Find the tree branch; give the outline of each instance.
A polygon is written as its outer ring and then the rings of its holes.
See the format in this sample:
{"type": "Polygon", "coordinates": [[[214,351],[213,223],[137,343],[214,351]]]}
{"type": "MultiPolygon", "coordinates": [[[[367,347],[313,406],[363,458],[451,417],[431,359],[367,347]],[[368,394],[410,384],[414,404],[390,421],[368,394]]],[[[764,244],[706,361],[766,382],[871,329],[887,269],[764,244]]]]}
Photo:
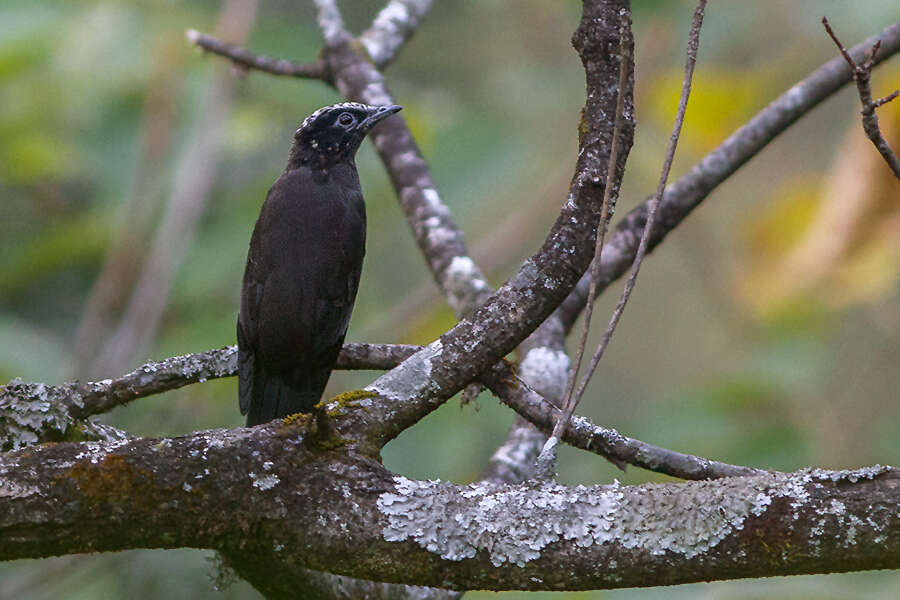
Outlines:
{"type": "Polygon", "coordinates": [[[271,58],[267,56],[256,54],[240,46],[228,43],[211,36],[189,28],[186,32],[186,36],[190,43],[205,51],[227,58],[240,68],[256,70],[280,76],[289,76],[302,78],[327,79],[325,67],[321,60],[314,63],[299,63],[288,60],[271,58]]]}
{"type": "MultiPolygon", "coordinates": [[[[617,161],[618,145],[614,143],[610,150],[610,159],[607,167],[606,180],[594,250],[590,266],[591,282],[582,330],[577,346],[574,363],[568,374],[563,404],[565,408],[537,459],[538,465],[537,471],[545,478],[550,478],[556,463],[556,443],[560,438],[581,397],[573,397],[576,382],[582,363],[593,314],[593,304],[596,297],[596,285],[605,236],[608,230],[609,220],[614,212],[616,199],[611,198],[615,179],[614,167],[617,161]]],[[[613,133],[613,140],[619,139],[623,117],[624,99],[628,75],[628,48],[623,42],[619,49],[620,61],[617,99],[613,133]]]]}
{"type": "MultiPolygon", "coordinates": [[[[687,54],[680,100],[662,168],[657,189],[649,204],[647,218],[629,275],[619,300],[610,318],[608,325],[581,381],[576,392],[572,395],[575,378],[575,373],[570,381],[566,406],[538,460],[545,466],[555,461],[555,447],[577,406],[608,345],[622,315],[636,283],[636,279],[647,251],[650,233],[653,229],[658,208],[666,183],[680,135],[690,93],[693,74],[699,45],[701,29],[706,6],[706,0],[699,0],[693,16],[691,28],[688,37],[687,54]]],[[[596,297],[596,292],[601,256],[599,244],[592,264],[591,281],[589,288],[587,316],[591,315],[591,305],[596,297]]],[[[586,339],[589,322],[586,317],[585,331],[582,338],[582,343],[586,339]]],[[[579,353],[578,364],[582,358],[579,353]]]]}
{"type": "MultiPolygon", "coordinates": [[[[651,251],[676,227],[720,184],[747,162],[783,131],[851,80],[852,75],[843,59],[839,57],[831,60],[776,99],[705,157],[685,175],[667,187],[659,209],[659,220],[650,240],[651,251]]],[[[650,206],[648,201],[629,212],[616,227],[607,244],[601,260],[601,274],[597,284],[599,292],[626,272],[633,260],[650,206]]],[[[852,48],[849,52],[853,57],[862,57],[879,38],[883,42],[880,51],[874,58],[874,64],[878,64],[900,51],[900,24],[894,24],[852,48]]],[[[566,331],[570,330],[585,304],[590,282],[588,277],[584,277],[573,292],[560,306],[560,315],[566,331]]]]}
{"type": "Polygon", "coordinates": [[[317,10],[317,19],[323,38],[326,47],[336,47],[345,44],[352,40],[351,36],[346,29],[339,9],[335,0],[314,0],[317,10]]]}
{"type": "Polygon", "coordinates": [[[327,570],[365,579],[460,589],[589,589],[673,584],[712,579],[900,567],[900,470],[883,467],[846,471],[806,470],[791,474],[769,473],[748,477],[665,485],[569,487],[554,484],[509,486],[482,484],[462,486],[436,481],[415,481],[393,475],[371,458],[338,448],[309,422],[287,425],[278,421],[257,428],[209,431],[172,439],[134,439],[115,443],[53,444],[0,455],[0,560],[137,548],[199,547],[219,550],[241,575],[269,598],[296,597],[298,569],[327,570]]]}
{"type": "MultiPolygon", "coordinates": [[[[629,464],[652,471],[690,480],[711,479],[759,474],[761,470],[753,468],[728,464],[678,452],[649,444],[642,441],[624,436],[615,430],[595,425],[585,418],[573,415],[561,439],[572,446],[603,456],[618,465],[629,464]]],[[[562,415],[562,411],[515,376],[506,364],[500,363],[481,375],[482,380],[494,394],[521,416],[547,434],[553,431],[555,424],[562,415]]]]}
{"type": "MultiPolygon", "coordinates": [[[[101,424],[82,420],[137,399],[195,383],[236,374],[236,346],[230,346],[201,353],[173,357],[159,362],[149,362],[122,377],[95,382],[72,382],[57,386],[13,380],[0,390],[0,448],[7,450],[30,446],[40,442],[81,439],[113,440],[126,438],[125,434],[101,424]]],[[[527,420],[514,424],[507,440],[494,455],[484,477],[492,482],[519,483],[532,471],[532,462],[560,413],[551,401],[561,399],[568,362],[559,337],[545,326],[553,321],[549,319],[523,346],[527,353],[516,376],[506,363],[501,362],[482,375],[482,379],[499,398],[527,420]]],[[[686,479],[702,479],[755,474],[760,470],[722,463],[661,448],[623,436],[614,430],[594,425],[584,418],[575,416],[570,431],[562,438],[571,445],[603,456],[619,464],[628,464],[686,479]]],[[[341,369],[391,369],[420,350],[421,346],[346,343],[335,366],[341,369]]],[[[340,394],[326,405],[326,410],[337,409],[343,401],[340,394]]]]}
{"type": "MultiPolygon", "coordinates": [[[[572,39],[585,65],[589,94],[582,117],[580,151],[570,195],[542,248],[524,263],[517,273],[508,281],[477,311],[423,350],[366,388],[377,395],[372,403],[385,409],[377,411],[391,416],[377,432],[384,443],[437,407],[523,341],[556,307],[569,292],[590,262],[604,185],[601,174],[605,172],[613,125],[601,116],[614,112],[619,62],[607,52],[608,47],[618,45],[619,12],[627,10],[627,1],[619,0],[615,2],[585,3],[582,22],[572,39]]],[[[616,169],[616,182],[620,180],[633,132],[633,121],[625,119],[621,141],[623,151],[616,169]]],[[[630,107],[633,80],[630,76],[626,107],[630,107]]],[[[632,43],[628,26],[628,44],[632,43]]]]}
{"type": "Polygon", "coordinates": [[[401,47],[405,44],[418,28],[431,7],[433,0],[390,0],[384,8],[378,13],[371,26],[359,36],[359,41],[363,46],[378,69],[384,69],[393,59],[401,47]]]}
{"type": "Polygon", "coordinates": [[[868,56],[862,64],[858,64],[846,50],[831,27],[826,17],[822,17],[822,22],[828,34],[834,42],[852,71],[853,77],[856,83],[862,107],[861,111],[863,128],[867,136],[887,163],[897,179],[900,180],[900,161],[881,133],[875,109],[880,106],[894,99],[900,94],[900,90],[877,100],[873,100],[871,86],[871,76],[875,57],[881,45],[881,40],[877,40],[872,46],[868,56]]]}
{"type": "MultiPolygon", "coordinates": [[[[442,201],[433,181],[430,170],[401,114],[379,125],[370,135],[388,174],[414,236],[432,274],[457,316],[469,314],[489,297],[492,291],[481,271],[470,257],[462,233],[453,221],[449,210],[442,201]]],[[[334,76],[335,84],[344,96],[349,99],[376,105],[395,104],[382,74],[370,63],[352,49],[349,44],[329,49],[325,56],[334,76]]]]}

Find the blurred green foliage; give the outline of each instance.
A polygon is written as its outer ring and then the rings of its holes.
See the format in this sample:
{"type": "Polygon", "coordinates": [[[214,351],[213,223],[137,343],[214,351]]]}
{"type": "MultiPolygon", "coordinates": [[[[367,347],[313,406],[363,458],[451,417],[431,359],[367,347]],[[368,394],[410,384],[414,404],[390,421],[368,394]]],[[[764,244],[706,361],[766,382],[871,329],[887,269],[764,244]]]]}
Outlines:
{"type": "MultiPolygon", "coordinates": [[[[606,425],[650,442],[727,461],[780,469],[900,462],[900,368],[898,290],[874,303],[761,321],[736,300],[733,281],[740,271],[738,223],[756,214],[769,191],[804,176],[812,187],[829,168],[844,132],[856,126],[855,95],[847,90],[797,125],[721,188],[648,262],[631,305],[579,411],[606,425]]],[[[196,53],[182,38],[185,28],[213,31],[220,5],[214,1],[6,0],[0,7],[0,223],[0,375],[54,383],[72,376],[73,341],[91,289],[127,215],[141,214],[152,229],[171,191],[173,175],[191,140],[214,71],[230,69],[221,59],[196,53]],[[123,209],[129,196],[138,204],[137,213],[123,209]]],[[[493,0],[462,3],[439,3],[388,73],[390,84],[432,168],[439,189],[492,282],[498,285],[539,244],[564,199],[576,151],[575,125],[584,94],[582,70],[568,40],[580,16],[577,1],[493,0]]],[[[267,189],[282,169],[293,129],[311,110],[339,99],[335,92],[316,82],[250,74],[237,82],[210,201],[181,265],[161,325],[142,361],[233,343],[239,284],[249,235],[267,189]]],[[[895,0],[711,3],[684,140],[674,171],[675,177],[777,94],[836,53],[818,24],[824,12],[848,44],[880,30],[899,16],[895,0]]],[[[369,210],[369,248],[361,291],[348,340],[426,343],[454,323],[422,263],[383,171],[370,147],[358,159],[369,210]]],[[[257,598],[241,581],[219,596],[206,580],[206,553],[181,549],[0,564],[0,596],[32,600],[48,598],[257,598]]],[[[619,207],[626,211],[653,189],[673,114],[691,2],[635,2],[638,128],[619,207]]],[[[451,401],[384,449],[385,464],[406,475],[466,482],[475,479],[512,420],[509,412],[484,393],[474,407],[451,401]]],[[[900,582],[895,574],[873,573],[684,586],[675,589],[551,595],[574,598],[797,598],[892,597],[900,582]]],[[[134,403],[107,416],[108,421],[139,435],[177,435],[203,428],[240,425],[234,380],[206,383],[134,403]]],[[[271,56],[310,61],[320,45],[310,3],[263,2],[248,46],[271,56]]],[[[664,480],[633,469],[623,474],[596,457],[563,448],[559,472],[565,483],[664,480]]],[[[344,3],[348,25],[360,31],[383,3],[370,0],[344,3]]],[[[367,384],[373,373],[335,373],[329,388],[333,393],[367,384]]],[[[147,233],[124,237],[138,264],[148,248],[147,233]]],[[[598,315],[608,314],[618,292],[616,285],[598,303],[598,315]]]]}

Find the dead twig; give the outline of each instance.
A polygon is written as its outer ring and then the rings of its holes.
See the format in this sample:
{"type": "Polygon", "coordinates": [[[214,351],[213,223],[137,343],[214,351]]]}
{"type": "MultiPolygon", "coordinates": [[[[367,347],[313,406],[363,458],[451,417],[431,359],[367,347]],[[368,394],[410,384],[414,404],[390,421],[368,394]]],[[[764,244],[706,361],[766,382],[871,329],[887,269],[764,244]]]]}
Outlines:
{"type": "Polygon", "coordinates": [[[573,413],[578,401],[573,395],[576,381],[582,362],[592,319],[594,301],[596,297],[600,264],[604,241],[610,219],[614,210],[615,201],[611,199],[615,176],[615,169],[618,159],[619,137],[621,132],[625,91],[628,75],[628,65],[631,58],[629,49],[623,33],[620,38],[620,66],[615,120],[600,216],[597,230],[594,256],[590,265],[591,281],[583,328],[577,349],[575,362],[570,372],[563,403],[564,408],[551,434],[551,438],[561,439],[568,422],[573,413]]]}
{"type": "MultiPolygon", "coordinates": [[[[580,383],[577,391],[567,402],[563,414],[547,442],[538,459],[544,472],[549,470],[555,447],[558,443],[594,372],[608,345],[633,290],[641,265],[646,254],[658,207],[664,191],[682,127],[688,99],[690,95],[692,78],[699,44],[699,38],[706,6],[706,0],[699,0],[692,22],[688,43],[686,64],[681,96],[673,130],[667,149],[666,155],[656,193],[650,203],[648,216],[627,282],[602,338],[580,383]]],[[[589,308],[596,292],[596,282],[599,277],[600,258],[598,254],[594,259],[588,305],[589,308]]]]}
{"type": "Polygon", "coordinates": [[[826,31],[839,49],[842,55],[850,67],[857,87],[862,106],[861,111],[863,129],[878,151],[883,157],[896,177],[900,180],[900,161],[881,133],[875,109],[893,100],[900,94],[900,90],[896,90],[892,93],[882,98],[876,100],[872,98],[871,81],[871,75],[875,62],[875,57],[881,46],[881,40],[877,40],[872,46],[863,64],[856,63],[850,54],[837,37],[826,17],[822,17],[822,22],[826,31]]]}
{"type": "Polygon", "coordinates": [[[321,60],[314,63],[300,63],[283,59],[278,59],[254,53],[240,46],[222,41],[216,38],[193,29],[188,29],[185,34],[191,44],[203,50],[229,59],[238,67],[245,70],[253,69],[275,75],[317,79],[326,79],[326,69],[324,64],[321,60]]]}

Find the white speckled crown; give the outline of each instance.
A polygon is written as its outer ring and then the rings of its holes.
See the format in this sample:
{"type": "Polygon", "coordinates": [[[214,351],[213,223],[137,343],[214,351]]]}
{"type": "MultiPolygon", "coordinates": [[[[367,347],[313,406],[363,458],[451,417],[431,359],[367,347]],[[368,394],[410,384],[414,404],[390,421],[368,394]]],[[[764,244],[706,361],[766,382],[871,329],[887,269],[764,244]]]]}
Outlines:
{"type": "Polygon", "coordinates": [[[314,121],[317,117],[326,112],[334,110],[353,108],[355,109],[368,110],[373,108],[372,106],[355,102],[344,102],[328,106],[323,107],[315,111],[306,118],[298,129],[296,133],[298,133],[314,121]]]}

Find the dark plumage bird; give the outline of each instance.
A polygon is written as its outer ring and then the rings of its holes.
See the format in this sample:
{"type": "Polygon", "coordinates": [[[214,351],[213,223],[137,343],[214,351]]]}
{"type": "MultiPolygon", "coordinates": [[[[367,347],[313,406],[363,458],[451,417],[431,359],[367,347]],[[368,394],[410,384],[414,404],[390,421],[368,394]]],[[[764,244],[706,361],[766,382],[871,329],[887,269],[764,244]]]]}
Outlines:
{"type": "Polygon", "coordinates": [[[237,332],[239,355],[239,405],[250,426],[298,412],[309,412],[320,399],[344,340],[358,287],[365,249],[366,218],[364,202],[355,164],[355,154],[365,136],[376,123],[402,109],[398,106],[372,106],[356,103],[342,103],[320,109],[305,119],[295,135],[286,169],[269,191],[252,235],[243,282],[237,332]]]}

